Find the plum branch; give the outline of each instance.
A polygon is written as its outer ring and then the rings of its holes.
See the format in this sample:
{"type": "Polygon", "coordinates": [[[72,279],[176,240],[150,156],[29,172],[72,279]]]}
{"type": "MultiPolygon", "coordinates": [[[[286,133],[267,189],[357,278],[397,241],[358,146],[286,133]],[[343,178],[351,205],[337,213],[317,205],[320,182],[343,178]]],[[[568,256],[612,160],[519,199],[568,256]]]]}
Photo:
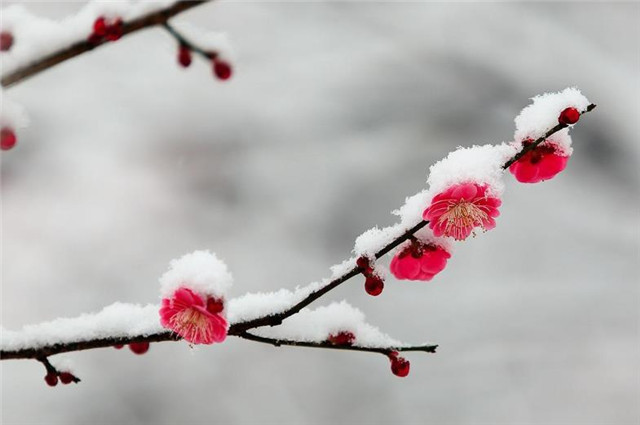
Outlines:
{"type": "MultiPolygon", "coordinates": [[[[312,291],[302,299],[283,311],[275,314],[266,314],[260,317],[242,322],[234,323],[228,329],[227,334],[248,340],[278,346],[286,345],[291,346],[350,350],[383,353],[387,355],[396,351],[410,351],[435,352],[437,345],[424,345],[376,348],[353,345],[335,345],[327,341],[321,342],[310,342],[271,338],[246,332],[251,329],[268,326],[277,326],[282,324],[284,320],[294,315],[321,297],[366,270],[356,265],[349,270],[329,282],[320,288],[312,291]]],[[[79,351],[135,343],[149,342],[180,341],[181,337],[169,330],[150,334],[143,334],[124,338],[120,337],[100,338],[53,344],[35,347],[0,351],[0,360],[21,359],[36,359],[47,366],[46,357],[61,353],[79,351]]],[[[413,238],[415,233],[427,225],[428,221],[422,220],[388,243],[375,253],[375,259],[380,258],[407,240],[413,238]]],[[[548,130],[548,131],[533,142],[527,144],[501,167],[505,169],[554,134],[569,126],[561,123],[548,130]]],[[[595,108],[595,104],[590,104],[581,114],[587,113],[595,108]]]]}
{"type": "MultiPolygon", "coordinates": [[[[270,316],[259,318],[235,325],[240,329],[245,330],[265,326],[276,326],[282,323],[283,320],[295,314],[325,294],[339,286],[354,277],[362,273],[364,269],[358,266],[354,266],[353,268],[341,276],[334,279],[326,285],[310,294],[302,300],[288,309],[280,313],[270,316]]],[[[568,127],[568,125],[559,123],[530,144],[526,145],[516,154],[501,167],[506,170],[511,165],[530,151],[542,143],[551,136],[561,130],[568,127]]],[[[423,220],[392,241],[375,253],[375,258],[379,259],[398,246],[407,240],[413,237],[415,233],[427,225],[429,221],[423,220]]],[[[597,106],[591,103],[582,114],[592,111],[597,106]]]]}
{"type": "MultiPolygon", "coordinates": [[[[3,87],[9,87],[17,83],[65,61],[92,50],[107,42],[106,40],[92,41],[86,39],[72,44],[72,45],[43,57],[6,75],[2,76],[1,83],[3,87]]],[[[169,19],[185,11],[208,2],[212,0],[180,0],[167,7],[147,14],[127,22],[124,22],[122,26],[122,36],[124,36],[149,27],[166,24],[169,19]]]]}

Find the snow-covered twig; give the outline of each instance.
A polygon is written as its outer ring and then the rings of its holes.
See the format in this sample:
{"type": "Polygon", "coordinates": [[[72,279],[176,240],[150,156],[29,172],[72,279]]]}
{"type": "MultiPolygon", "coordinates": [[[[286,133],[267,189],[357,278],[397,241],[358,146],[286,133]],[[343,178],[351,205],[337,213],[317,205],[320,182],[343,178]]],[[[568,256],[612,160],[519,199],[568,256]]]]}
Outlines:
{"type": "MultiPolygon", "coordinates": [[[[106,40],[93,41],[85,39],[60,50],[38,59],[25,66],[19,68],[2,77],[1,82],[2,86],[7,87],[11,86],[25,79],[65,61],[89,51],[105,43],[106,40]]],[[[124,36],[145,28],[164,24],[171,18],[182,12],[205,3],[211,0],[182,0],[176,2],[165,8],[157,10],[127,22],[123,22],[121,35],[124,36]]]]}
{"type": "Polygon", "coordinates": [[[393,346],[383,348],[352,345],[337,345],[328,341],[318,342],[296,341],[297,340],[282,339],[259,336],[248,332],[244,332],[237,336],[245,339],[272,345],[276,347],[285,346],[290,346],[314,348],[320,348],[344,350],[369,352],[387,355],[393,352],[412,351],[416,351],[430,353],[435,353],[438,345],[430,344],[411,346],[413,345],[393,346]]]}
{"type": "MultiPolygon", "coordinates": [[[[350,279],[358,275],[364,271],[363,267],[354,266],[351,270],[334,279],[324,286],[312,292],[306,297],[286,310],[274,315],[259,318],[234,325],[238,330],[245,331],[254,328],[265,326],[275,326],[281,324],[283,320],[295,314],[328,292],[334,289],[350,279]]],[[[514,163],[528,152],[532,150],[554,134],[569,126],[560,122],[530,144],[526,145],[502,166],[503,169],[507,169],[514,163]]],[[[430,223],[426,220],[423,220],[410,228],[375,253],[375,258],[379,259],[404,242],[412,238],[415,233],[430,223]]],[[[597,106],[591,103],[582,114],[592,111],[597,106]]]]}

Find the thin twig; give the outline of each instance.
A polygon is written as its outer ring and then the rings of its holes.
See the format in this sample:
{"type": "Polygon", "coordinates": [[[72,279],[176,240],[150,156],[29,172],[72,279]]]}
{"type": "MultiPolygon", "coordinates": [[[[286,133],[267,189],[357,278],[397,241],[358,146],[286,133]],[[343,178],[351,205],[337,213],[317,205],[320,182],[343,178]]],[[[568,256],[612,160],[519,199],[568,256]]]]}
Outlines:
{"type": "Polygon", "coordinates": [[[52,365],[46,356],[41,356],[36,358],[37,361],[41,362],[44,366],[48,375],[53,375],[59,377],[66,373],[71,382],[78,383],[82,380],[69,372],[60,372],[57,368],[52,365]]]}
{"type": "Polygon", "coordinates": [[[272,345],[276,347],[285,346],[289,346],[315,348],[369,352],[378,353],[386,355],[394,351],[417,351],[431,353],[435,353],[438,345],[431,344],[416,346],[393,346],[382,348],[375,348],[352,345],[337,345],[333,344],[328,341],[318,342],[311,342],[272,338],[256,335],[248,332],[244,332],[238,335],[240,338],[272,345]]]}
{"type": "Polygon", "coordinates": [[[191,51],[195,52],[200,55],[204,58],[209,60],[212,59],[212,56],[216,56],[218,52],[207,51],[201,48],[189,40],[183,35],[174,27],[167,22],[164,22],[162,25],[172,37],[174,37],[179,44],[188,47],[191,51]]]}
{"type": "MultiPolygon", "coordinates": [[[[58,64],[89,51],[106,43],[108,41],[90,42],[87,39],[79,41],[68,47],[52,53],[35,61],[4,76],[2,76],[1,83],[3,87],[9,87],[21,81],[37,74],[58,64]]],[[[142,29],[166,23],[172,17],[191,8],[207,3],[210,0],[194,0],[192,1],[180,0],[168,7],[148,14],[124,23],[122,29],[122,37],[142,29]]]]}

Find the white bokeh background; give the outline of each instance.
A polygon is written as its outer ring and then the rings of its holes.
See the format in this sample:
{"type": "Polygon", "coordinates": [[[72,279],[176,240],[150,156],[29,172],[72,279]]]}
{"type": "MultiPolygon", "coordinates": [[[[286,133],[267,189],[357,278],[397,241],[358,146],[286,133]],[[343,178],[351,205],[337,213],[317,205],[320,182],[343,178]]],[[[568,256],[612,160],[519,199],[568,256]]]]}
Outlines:
{"type": "MultiPolygon", "coordinates": [[[[44,368],[35,361],[2,362],[2,422],[7,424],[344,423],[521,424],[636,424],[640,419],[639,255],[640,251],[639,146],[640,5],[636,3],[323,3],[222,1],[196,8],[177,19],[230,33],[237,54],[236,75],[227,84],[214,80],[206,63],[197,60],[187,71],[176,66],[174,41],[159,28],[141,32],[67,62],[10,88],[6,93],[26,107],[32,120],[13,151],[2,153],[2,325],[7,328],[97,310],[113,302],[158,302],[158,279],[171,259],[198,248],[210,248],[228,263],[235,276],[234,295],[297,286],[329,275],[328,267],[348,257],[355,237],[372,226],[392,224],[391,211],[424,186],[428,166],[457,146],[510,140],[514,117],[533,95],[576,84],[598,107],[573,130],[575,152],[565,173],[540,185],[520,185],[510,176],[497,229],[458,245],[448,268],[431,283],[388,282],[381,297],[368,297],[356,278],[321,301],[345,298],[367,313],[370,322],[397,338],[412,342],[435,341],[441,345],[436,355],[411,354],[412,372],[406,380],[393,377],[383,356],[266,346],[232,338],[218,346],[189,349],[186,344],[156,343],[145,357],[108,349],[68,355],[83,383],[51,389],[43,383],[44,368]]],[[[72,2],[27,3],[31,12],[61,18],[82,6],[72,2]]]]}

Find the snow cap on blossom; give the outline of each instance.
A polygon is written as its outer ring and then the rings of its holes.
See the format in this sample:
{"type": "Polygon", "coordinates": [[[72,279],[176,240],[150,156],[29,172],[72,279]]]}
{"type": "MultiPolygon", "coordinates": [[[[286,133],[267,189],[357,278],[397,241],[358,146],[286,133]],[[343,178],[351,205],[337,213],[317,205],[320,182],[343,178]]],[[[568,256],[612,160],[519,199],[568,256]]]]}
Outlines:
{"type": "Polygon", "coordinates": [[[550,129],[558,124],[558,120],[562,112],[568,108],[576,108],[580,113],[584,112],[590,103],[586,97],[576,88],[567,88],[562,91],[555,93],[546,93],[532,98],[532,103],[523,109],[515,119],[516,130],[513,138],[517,141],[523,141],[527,139],[536,139],[542,136],[550,129]]]}
{"type": "Polygon", "coordinates": [[[161,295],[163,298],[172,296],[180,287],[185,287],[203,296],[212,296],[220,298],[224,298],[233,282],[232,274],[228,271],[226,264],[219,259],[215,254],[208,251],[198,250],[185,255],[178,259],[171,260],[169,270],[163,274],[160,279],[161,289],[161,295]]]}
{"type": "Polygon", "coordinates": [[[458,184],[467,183],[474,183],[488,188],[488,195],[499,197],[504,190],[503,171],[503,165],[518,152],[518,148],[510,144],[503,143],[496,145],[490,145],[474,146],[466,148],[460,147],[441,160],[430,167],[430,173],[427,181],[431,198],[458,184]]]}
{"type": "Polygon", "coordinates": [[[429,199],[422,214],[422,219],[430,221],[429,226],[437,237],[452,237],[457,240],[466,239],[477,226],[487,230],[495,227],[494,218],[498,216],[498,208],[501,204],[500,197],[504,189],[503,174],[503,164],[517,152],[517,146],[503,143],[498,145],[488,145],[459,148],[431,167],[428,182],[430,186],[428,193],[423,199],[429,199]]]}
{"type": "Polygon", "coordinates": [[[189,342],[197,344],[209,344],[225,341],[228,325],[225,312],[225,295],[232,282],[232,278],[225,264],[213,254],[207,251],[196,251],[171,262],[169,270],[160,279],[163,299],[159,313],[162,326],[172,330],[189,342]]]}

